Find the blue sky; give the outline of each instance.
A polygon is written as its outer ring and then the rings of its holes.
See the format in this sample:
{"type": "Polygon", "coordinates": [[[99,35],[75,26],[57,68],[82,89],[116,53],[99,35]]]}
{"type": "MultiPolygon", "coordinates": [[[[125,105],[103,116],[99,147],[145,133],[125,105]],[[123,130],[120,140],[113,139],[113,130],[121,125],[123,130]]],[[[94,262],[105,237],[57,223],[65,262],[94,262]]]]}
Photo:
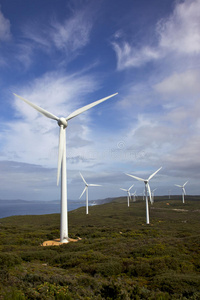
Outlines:
{"type": "Polygon", "coordinates": [[[51,200],[59,199],[60,190],[56,185],[57,159],[59,128],[55,122],[39,114],[12,94],[16,93],[46,109],[56,115],[66,117],[75,110],[89,103],[117,92],[118,95],[71,120],[66,131],[67,144],[68,192],[69,199],[78,199],[84,187],[79,170],[88,182],[103,185],[89,190],[89,200],[124,195],[120,188],[129,188],[134,182],[138,194],[143,192],[143,184],[133,180],[123,173],[128,173],[145,178],[162,166],[162,170],[151,180],[151,188],[157,188],[156,194],[178,194],[182,192],[173,184],[182,184],[189,180],[185,190],[190,194],[199,194],[200,161],[199,157],[200,139],[199,133],[200,127],[200,0],[175,1],[171,0],[97,0],[68,1],[60,0],[17,0],[13,1],[1,0],[0,5],[0,193],[0,199],[51,200]]]}

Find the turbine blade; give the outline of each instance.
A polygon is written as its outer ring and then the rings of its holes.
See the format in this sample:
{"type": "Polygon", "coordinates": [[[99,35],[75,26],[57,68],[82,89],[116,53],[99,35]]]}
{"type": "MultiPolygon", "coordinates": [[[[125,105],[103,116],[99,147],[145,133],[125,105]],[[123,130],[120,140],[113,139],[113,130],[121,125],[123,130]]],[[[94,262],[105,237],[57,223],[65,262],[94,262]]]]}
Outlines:
{"type": "Polygon", "coordinates": [[[158,170],[151,175],[149,176],[148,181],[158,172],[163,168],[161,166],[158,170]]]}
{"type": "Polygon", "coordinates": [[[122,190],[126,192],[127,192],[127,190],[122,188],[119,188],[122,190]]]}
{"type": "Polygon", "coordinates": [[[51,113],[35,104],[34,104],[18,95],[14,93],[15,96],[19,98],[26,103],[32,107],[45,116],[51,119],[58,121],[59,119],[59,118],[51,113]]]}
{"type": "Polygon", "coordinates": [[[97,105],[116,95],[119,93],[114,93],[116,94],[113,94],[109,96],[96,101],[85,106],[75,111],[69,115],[66,119],[66,121],[67,121],[84,112],[97,105]]]}
{"type": "Polygon", "coordinates": [[[63,157],[64,141],[65,143],[64,138],[65,131],[64,133],[65,128],[64,130],[63,125],[61,125],[60,128],[59,144],[58,158],[58,162],[57,177],[57,186],[59,183],[60,174],[61,170],[61,166],[63,157]]]}
{"type": "Polygon", "coordinates": [[[85,192],[87,188],[87,187],[86,185],[82,193],[79,198],[80,199],[83,195],[85,192]]]}
{"type": "Polygon", "coordinates": [[[184,187],[188,182],[189,181],[186,181],[183,186],[184,187]]]}
{"type": "Polygon", "coordinates": [[[147,187],[149,194],[150,201],[152,204],[152,200],[151,193],[150,186],[147,182],[147,187]]]}
{"type": "Polygon", "coordinates": [[[127,190],[130,191],[131,190],[134,185],[134,184],[127,190]]]}
{"type": "Polygon", "coordinates": [[[140,178],[130,174],[124,173],[127,175],[140,181],[145,181],[145,179],[140,178]]]}
{"type": "Polygon", "coordinates": [[[88,186],[101,186],[103,185],[93,184],[88,184],[88,186]]]}
{"type": "Polygon", "coordinates": [[[186,192],[184,187],[183,186],[183,192],[185,196],[186,194],[186,192]]]}
{"type": "Polygon", "coordinates": [[[183,186],[175,184],[175,186],[183,188],[181,187],[183,186]]]}
{"type": "Polygon", "coordinates": [[[87,185],[87,183],[82,174],[79,172],[82,179],[85,184],[87,185]]]}

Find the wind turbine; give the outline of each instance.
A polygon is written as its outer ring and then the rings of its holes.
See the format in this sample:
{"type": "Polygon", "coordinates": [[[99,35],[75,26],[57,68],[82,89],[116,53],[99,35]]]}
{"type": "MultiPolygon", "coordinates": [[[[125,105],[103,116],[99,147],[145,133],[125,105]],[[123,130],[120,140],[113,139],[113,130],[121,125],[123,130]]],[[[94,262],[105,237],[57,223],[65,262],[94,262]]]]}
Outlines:
{"type": "Polygon", "coordinates": [[[131,188],[135,185],[133,184],[128,190],[121,188],[120,189],[126,192],[127,192],[127,198],[128,208],[130,205],[130,200],[131,196],[130,192],[131,188]]]}
{"type": "Polygon", "coordinates": [[[134,176],[135,175],[125,174],[140,181],[143,181],[145,183],[145,187],[146,203],[146,223],[149,224],[149,212],[148,201],[148,197],[147,190],[149,193],[150,202],[152,202],[151,197],[151,192],[149,184],[150,179],[159,171],[161,171],[159,170],[163,167],[159,168],[158,170],[148,177],[148,179],[144,179],[134,176]]]}
{"type": "Polygon", "coordinates": [[[86,214],[88,214],[88,187],[91,186],[100,186],[102,185],[94,184],[88,184],[81,173],[79,172],[82,179],[85,184],[85,187],[82,193],[79,198],[80,199],[83,195],[86,191],[86,214]]]}
{"type": "Polygon", "coordinates": [[[185,186],[186,185],[188,181],[184,183],[183,186],[179,185],[175,185],[177,184],[174,185],[182,188],[182,199],[183,203],[185,203],[184,199],[184,195],[186,195],[185,186]]]}
{"type": "Polygon", "coordinates": [[[156,188],[152,191],[151,196],[152,200],[151,204],[155,203],[154,202],[154,192],[158,189],[156,188]]]}
{"type": "Polygon", "coordinates": [[[133,196],[133,200],[135,203],[136,199],[136,191],[130,195],[133,196]]]}
{"type": "Polygon", "coordinates": [[[18,95],[13,94],[23,101],[35,109],[46,117],[55,120],[60,128],[59,144],[58,159],[57,182],[57,186],[59,182],[60,172],[61,174],[61,201],[60,236],[60,243],[69,243],[68,230],[68,221],[67,198],[67,184],[66,151],[66,135],[65,130],[68,125],[68,121],[82,113],[95,106],[118,94],[116,93],[109,96],[96,101],[76,110],[66,117],[67,118],[62,117],[60,118],[51,113],[35,104],[34,104],[18,95]]]}
{"type": "Polygon", "coordinates": [[[145,192],[145,188],[143,191],[143,200],[144,202],[145,192]]]}

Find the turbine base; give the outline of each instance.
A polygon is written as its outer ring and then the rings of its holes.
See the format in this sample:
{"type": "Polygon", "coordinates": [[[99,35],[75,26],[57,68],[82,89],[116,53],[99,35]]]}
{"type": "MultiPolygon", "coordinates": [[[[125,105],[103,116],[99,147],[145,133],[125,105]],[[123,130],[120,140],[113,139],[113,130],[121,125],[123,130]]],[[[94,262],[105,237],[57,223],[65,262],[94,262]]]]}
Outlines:
{"type": "Polygon", "coordinates": [[[69,239],[65,238],[61,241],[59,242],[61,243],[67,243],[71,240],[69,239]]]}
{"type": "Polygon", "coordinates": [[[60,239],[51,240],[45,241],[40,245],[42,246],[59,246],[63,244],[66,244],[70,242],[77,242],[82,239],[79,237],[76,239],[69,238],[67,239],[63,239],[63,241],[60,241],[60,239]]]}

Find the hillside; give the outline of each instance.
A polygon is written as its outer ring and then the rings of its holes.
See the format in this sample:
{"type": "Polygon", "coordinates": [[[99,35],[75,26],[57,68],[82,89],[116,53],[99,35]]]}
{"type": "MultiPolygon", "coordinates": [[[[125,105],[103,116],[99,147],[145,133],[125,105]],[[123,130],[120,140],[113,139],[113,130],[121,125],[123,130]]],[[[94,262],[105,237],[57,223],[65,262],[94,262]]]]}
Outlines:
{"type": "Polygon", "coordinates": [[[195,196],[186,198],[186,204],[182,204],[180,197],[175,200],[167,197],[155,197],[155,203],[150,208],[150,225],[145,225],[145,202],[141,200],[131,203],[128,209],[125,197],[119,198],[110,203],[90,207],[89,215],[85,215],[85,207],[69,212],[69,236],[73,238],[82,237],[80,241],[61,246],[47,247],[40,246],[43,241],[59,237],[59,214],[36,216],[16,216],[0,219],[0,276],[1,280],[0,289],[0,299],[150,299],[200,299],[200,197],[195,196]]]}

